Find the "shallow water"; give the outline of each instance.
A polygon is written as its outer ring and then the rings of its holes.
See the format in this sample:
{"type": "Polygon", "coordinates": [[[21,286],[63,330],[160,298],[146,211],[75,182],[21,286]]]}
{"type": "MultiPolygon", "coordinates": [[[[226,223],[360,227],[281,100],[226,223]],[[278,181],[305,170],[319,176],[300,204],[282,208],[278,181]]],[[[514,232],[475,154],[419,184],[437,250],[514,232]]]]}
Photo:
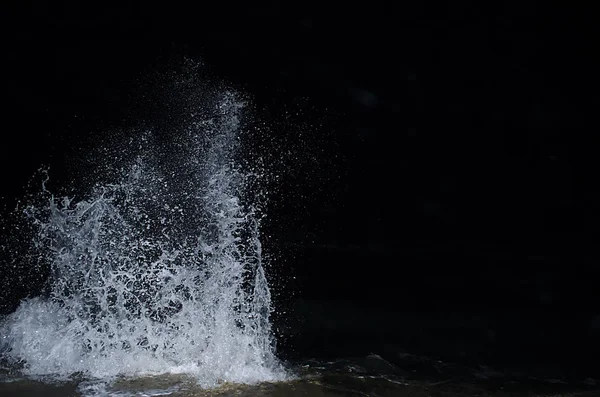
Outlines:
{"type": "Polygon", "coordinates": [[[600,396],[600,389],[592,378],[580,383],[568,383],[553,379],[538,379],[499,373],[488,368],[460,368],[454,365],[421,357],[422,367],[418,370],[394,366],[375,354],[364,358],[345,359],[327,362],[312,360],[287,366],[291,377],[287,381],[244,384],[224,383],[214,388],[207,389],[202,387],[193,376],[183,374],[177,375],[172,374],[144,377],[104,379],[71,379],[67,381],[59,381],[48,378],[32,378],[12,377],[5,373],[0,384],[0,395],[8,397],[25,396],[49,396],[53,397],[82,396],[117,396],[121,397],[154,396],[270,396],[277,397],[310,396],[376,396],[380,397],[395,396],[557,396],[600,396]]]}

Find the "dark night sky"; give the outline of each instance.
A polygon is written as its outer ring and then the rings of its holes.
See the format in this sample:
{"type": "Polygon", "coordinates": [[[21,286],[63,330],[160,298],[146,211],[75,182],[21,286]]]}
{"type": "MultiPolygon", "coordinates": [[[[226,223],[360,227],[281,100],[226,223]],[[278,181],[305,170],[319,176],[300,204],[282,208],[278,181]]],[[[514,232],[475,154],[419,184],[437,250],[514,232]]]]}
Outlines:
{"type": "Polygon", "coordinates": [[[400,300],[404,307],[479,307],[488,310],[530,307],[568,317],[587,316],[577,330],[591,335],[590,313],[598,314],[600,269],[596,231],[600,215],[595,138],[597,98],[593,38],[596,32],[585,10],[515,1],[489,7],[463,1],[455,3],[385,5],[381,2],[332,8],[307,2],[273,3],[238,8],[225,4],[210,10],[156,9],[146,6],[99,10],[49,5],[14,11],[3,39],[5,113],[2,158],[4,203],[10,203],[39,164],[52,163],[56,169],[69,169],[64,156],[93,141],[92,134],[119,123],[135,104],[133,84],[140,75],[184,55],[203,58],[214,73],[253,94],[258,105],[273,114],[273,125],[282,127],[275,141],[297,154],[285,161],[293,168],[282,171],[283,182],[275,198],[266,233],[275,236],[267,244],[298,277],[295,286],[305,298],[345,300],[394,308],[400,300]],[[285,118],[285,110],[301,110],[300,116],[285,118]]]}

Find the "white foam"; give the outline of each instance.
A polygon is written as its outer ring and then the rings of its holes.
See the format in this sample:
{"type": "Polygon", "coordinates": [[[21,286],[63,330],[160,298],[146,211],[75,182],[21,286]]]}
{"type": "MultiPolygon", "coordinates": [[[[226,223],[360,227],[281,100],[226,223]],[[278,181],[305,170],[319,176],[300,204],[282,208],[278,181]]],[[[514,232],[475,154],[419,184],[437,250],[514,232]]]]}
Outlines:
{"type": "Polygon", "coordinates": [[[109,158],[129,164],[116,180],[98,182],[93,190],[82,199],[56,198],[45,191],[46,198],[43,205],[30,206],[27,211],[38,231],[35,237],[35,254],[51,265],[51,296],[25,300],[0,328],[6,357],[14,362],[24,362],[24,374],[64,377],[77,373],[96,378],[172,373],[194,374],[202,386],[211,387],[223,382],[253,383],[286,379],[285,373],[275,357],[269,320],[270,294],[263,268],[258,219],[244,190],[247,175],[236,164],[240,112],[244,108],[232,93],[225,93],[215,105],[212,118],[189,124],[183,136],[185,150],[167,166],[154,154],[157,148],[145,141],[135,161],[129,161],[126,150],[109,158]]]}

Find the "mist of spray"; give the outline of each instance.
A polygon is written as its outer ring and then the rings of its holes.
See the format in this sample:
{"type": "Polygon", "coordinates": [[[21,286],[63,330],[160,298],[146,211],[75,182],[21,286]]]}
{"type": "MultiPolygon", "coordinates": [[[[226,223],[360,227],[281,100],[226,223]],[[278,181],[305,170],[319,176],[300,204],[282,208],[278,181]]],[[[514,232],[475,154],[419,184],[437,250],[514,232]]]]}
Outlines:
{"type": "Polygon", "coordinates": [[[112,180],[97,181],[90,190],[79,197],[55,197],[43,187],[43,201],[28,206],[25,211],[36,232],[32,247],[39,260],[50,267],[49,292],[45,295],[23,301],[16,311],[3,320],[0,331],[4,359],[21,364],[24,374],[64,376],[79,373],[95,378],[164,373],[193,373],[202,385],[213,386],[223,381],[249,383],[285,379],[285,374],[275,356],[269,317],[271,310],[270,293],[263,266],[259,235],[260,217],[254,207],[250,186],[255,175],[240,166],[240,119],[245,107],[232,92],[224,92],[201,106],[209,111],[198,112],[178,129],[176,150],[164,151],[164,143],[153,139],[152,131],[133,135],[133,140],[105,156],[102,161],[110,163],[112,180]],[[133,146],[140,149],[131,156],[133,146]]]}

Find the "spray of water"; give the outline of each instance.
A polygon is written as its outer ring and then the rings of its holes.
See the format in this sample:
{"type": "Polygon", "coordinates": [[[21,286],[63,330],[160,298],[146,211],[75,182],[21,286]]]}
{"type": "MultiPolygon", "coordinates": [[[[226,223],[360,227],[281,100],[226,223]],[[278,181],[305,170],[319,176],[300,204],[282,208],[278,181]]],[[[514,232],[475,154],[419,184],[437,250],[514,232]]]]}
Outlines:
{"type": "Polygon", "coordinates": [[[224,382],[252,383],[284,379],[285,375],[275,356],[269,317],[271,310],[269,289],[264,273],[259,235],[259,219],[247,191],[253,175],[238,165],[240,120],[243,105],[231,92],[219,96],[206,117],[189,122],[178,137],[180,150],[168,155],[156,155],[162,148],[152,144],[152,132],[136,137],[140,152],[136,156],[113,154],[108,161],[120,164],[111,183],[99,182],[83,198],[55,197],[44,188],[42,205],[30,205],[25,211],[36,230],[33,247],[41,262],[47,263],[51,271],[48,295],[24,300],[16,311],[6,318],[0,328],[4,358],[22,365],[24,374],[66,376],[78,373],[97,378],[167,373],[187,373],[195,375],[201,384],[208,387],[224,382]]]}

